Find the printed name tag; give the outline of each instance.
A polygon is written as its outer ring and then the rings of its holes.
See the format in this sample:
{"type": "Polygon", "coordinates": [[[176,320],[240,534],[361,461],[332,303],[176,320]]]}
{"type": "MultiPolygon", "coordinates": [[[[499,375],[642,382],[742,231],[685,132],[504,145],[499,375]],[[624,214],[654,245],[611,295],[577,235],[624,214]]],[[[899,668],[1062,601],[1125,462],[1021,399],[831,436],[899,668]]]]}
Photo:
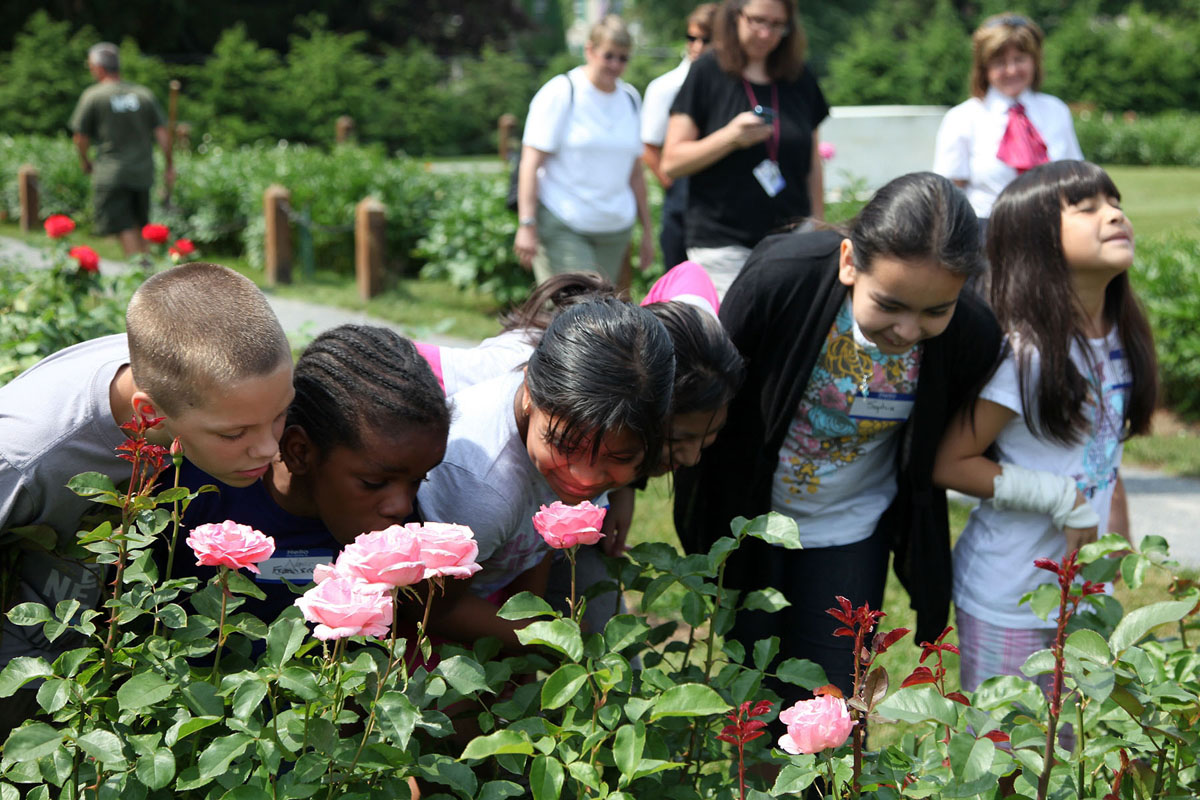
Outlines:
{"type": "Polygon", "coordinates": [[[907,420],[914,404],[915,396],[910,394],[884,393],[876,393],[872,392],[868,397],[856,396],[853,401],[850,411],[850,417],[857,419],[895,421],[907,420]]]}
{"type": "Polygon", "coordinates": [[[1132,384],[1132,377],[1124,351],[1118,348],[1110,351],[1109,356],[1111,370],[1109,390],[1130,388],[1132,384]]]}
{"type": "Polygon", "coordinates": [[[255,578],[258,583],[282,583],[285,578],[289,583],[304,584],[311,582],[313,578],[313,572],[316,566],[330,563],[334,557],[334,551],[323,549],[299,549],[295,550],[277,550],[269,560],[259,563],[260,574],[255,578]]]}
{"type": "Polygon", "coordinates": [[[754,175],[769,197],[774,197],[780,193],[786,185],[778,164],[770,159],[765,159],[752,170],[754,175]]]}

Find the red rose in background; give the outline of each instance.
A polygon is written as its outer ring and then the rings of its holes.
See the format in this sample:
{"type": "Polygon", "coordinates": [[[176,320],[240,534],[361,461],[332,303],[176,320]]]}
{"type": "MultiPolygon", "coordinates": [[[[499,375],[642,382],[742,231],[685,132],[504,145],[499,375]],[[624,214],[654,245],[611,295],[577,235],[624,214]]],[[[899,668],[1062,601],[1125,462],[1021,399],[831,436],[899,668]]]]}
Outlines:
{"type": "Polygon", "coordinates": [[[92,273],[99,273],[99,256],[93,249],[87,246],[76,246],[69,250],[68,255],[77,260],[81,271],[92,273]]]}
{"type": "Polygon", "coordinates": [[[165,243],[169,237],[169,230],[167,226],[155,223],[151,223],[144,226],[142,230],[142,235],[144,239],[152,243],[159,244],[165,243]]]}
{"type": "Polygon", "coordinates": [[[177,263],[195,252],[195,244],[188,239],[184,238],[176,239],[174,244],[168,248],[168,253],[173,261],[177,263]]]}
{"type": "Polygon", "coordinates": [[[50,238],[60,238],[68,234],[74,230],[76,226],[74,222],[70,217],[60,214],[55,214],[47,218],[44,224],[45,231],[50,238]]]}

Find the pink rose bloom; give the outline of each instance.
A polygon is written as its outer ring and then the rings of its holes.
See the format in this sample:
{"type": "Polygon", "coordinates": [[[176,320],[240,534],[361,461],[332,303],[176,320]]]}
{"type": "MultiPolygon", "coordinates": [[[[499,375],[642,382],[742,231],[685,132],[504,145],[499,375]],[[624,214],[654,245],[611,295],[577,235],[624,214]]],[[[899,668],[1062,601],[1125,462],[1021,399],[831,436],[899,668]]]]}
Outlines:
{"type": "Polygon", "coordinates": [[[274,540],[249,526],[227,520],[221,523],[209,523],[195,527],[186,541],[196,555],[198,565],[215,566],[225,566],[235,569],[247,569],[257,574],[259,570],[255,565],[270,558],[275,549],[274,540]]]}
{"type": "Polygon", "coordinates": [[[835,157],[836,153],[836,148],[831,142],[821,141],[818,146],[818,153],[820,158],[824,161],[828,161],[835,157]]]}
{"type": "Polygon", "coordinates": [[[426,567],[421,559],[422,550],[420,541],[414,532],[400,525],[393,525],[383,530],[361,534],[350,544],[345,547],[334,564],[318,566],[314,571],[314,580],[320,584],[333,577],[353,578],[389,588],[410,585],[421,581],[426,567]]]}
{"type": "Polygon", "coordinates": [[[393,618],[393,601],[387,588],[377,584],[368,584],[353,578],[338,576],[323,581],[295,601],[307,621],[315,623],[314,636],[322,640],[337,639],[358,635],[381,637],[387,634],[393,618]]]}
{"type": "Polygon", "coordinates": [[[854,724],[844,699],[830,695],[820,695],[811,700],[798,702],[781,713],[779,718],[787,727],[787,734],[779,738],[778,745],[790,754],[814,754],[826,749],[835,748],[843,744],[849,736],[854,724]]]}
{"type": "Polygon", "coordinates": [[[450,523],[428,522],[423,525],[411,522],[404,527],[414,532],[421,544],[421,560],[425,567],[423,575],[424,579],[447,576],[462,579],[468,578],[482,569],[476,561],[478,554],[478,546],[469,527],[450,523]]]}
{"type": "Polygon", "coordinates": [[[600,531],[607,510],[585,501],[576,506],[569,506],[557,500],[549,506],[543,505],[532,518],[535,529],[553,549],[567,549],[580,544],[595,544],[604,534],[600,531]]]}

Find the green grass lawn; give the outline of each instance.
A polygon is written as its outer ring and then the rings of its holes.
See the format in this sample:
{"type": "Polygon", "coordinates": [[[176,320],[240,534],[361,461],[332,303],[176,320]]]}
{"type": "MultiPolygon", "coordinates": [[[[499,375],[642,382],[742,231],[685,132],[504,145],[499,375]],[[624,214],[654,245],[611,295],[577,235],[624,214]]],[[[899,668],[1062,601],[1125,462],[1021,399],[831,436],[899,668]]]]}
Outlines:
{"type": "Polygon", "coordinates": [[[1132,222],[1137,236],[1156,236],[1172,232],[1200,235],[1200,169],[1183,167],[1144,167],[1110,166],[1106,168],[1122,195],[1122,205],[1132,222]]]}

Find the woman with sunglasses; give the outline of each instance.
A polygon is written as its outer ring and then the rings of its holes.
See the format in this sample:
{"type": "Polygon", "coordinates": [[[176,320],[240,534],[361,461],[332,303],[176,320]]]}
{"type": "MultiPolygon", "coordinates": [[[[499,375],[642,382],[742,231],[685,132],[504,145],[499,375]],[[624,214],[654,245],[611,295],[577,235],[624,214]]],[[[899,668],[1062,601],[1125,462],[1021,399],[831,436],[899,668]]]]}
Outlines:
{"type": "Polygon", "coordinates": [[[675,68],[651,81],[646,88],[641,125],[642,140],[644,144],[643,160],[665,190],[661,215],[659,241],[664,263],[668,268],[686,261],[684,223],[687,201],[687,178],[674,180],[661,171],[661,158],[671,107],[694,61],[708,49],[711,41],[713,23],[718,7],[716,3],[705,3],[696,7],[688,16],[686,22],[686,49],[682,62],[675,68]]]}
{"type": "Polygon", "coordinates": [[[690,176],[686,222],[687,256],[705,267],[722,297],[741,269],[752,248],[770,231],[803,217],[823,218],[823,179],[816,129],[828,114],[828,105],[811,71],[804,67],[805,34],[795,18],[794,0],[725,0],[716,15],[713,51],[695,61],[673,105],[662,160],[663,171],[672,177],[690,176]]]}
{"type": "Polygon", "coordinates": [[[949,110],[942,122],[936,140],[933,169],[964,189],[980,221],[982,238],[996,197],[1016,176],[1041,163],[1066,159],[1083,160],[1069,109],[1061,99],[1037,91],[1042,81],[1042,47],[1044,35],[1039,26],[1024,16],[1008,12],[986,18],[972,36],[973,60],[970,76],[971,98],[949,110]]]}
{"type": "Polygon", "coordinates": [[[634,88],[620,79],[629,59],[631,37],[621,18],[610,14],[592,27],[585,48],[585,64],[548,81],[531,101],[524,131],[518,181],[518,228],[513,249],[524,266],[533,270],[538,283],[557,273],[596,270],[616,284],[635,220],[640,219],[643,230],[639,263],[644,270],[654,261],[654,240],[642,163],[639,123],[640,97],[634,88]]]}

